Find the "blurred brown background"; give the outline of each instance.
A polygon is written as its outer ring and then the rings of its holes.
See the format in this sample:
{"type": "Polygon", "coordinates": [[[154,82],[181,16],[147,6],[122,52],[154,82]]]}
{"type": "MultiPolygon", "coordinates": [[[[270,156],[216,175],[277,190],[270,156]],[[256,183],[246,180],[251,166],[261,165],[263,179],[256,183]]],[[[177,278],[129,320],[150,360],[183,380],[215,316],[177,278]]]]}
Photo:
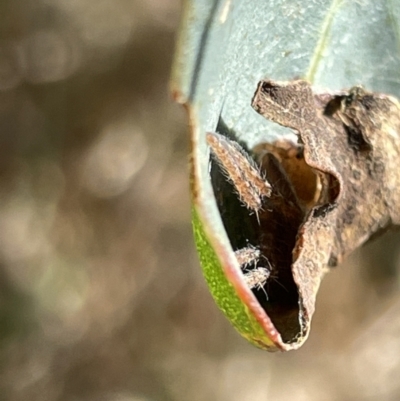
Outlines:
{"type": "Polygon", "coordinates": [[[397,400],[400,396],[400,358],[399,235],[389,235],[352,256],[347,263],[330,274],[322,285],[311,337],[301,350],[285,354],[270,354],[256,349],[241,339],[214,305],[202,277],[192,239],[188,187],[188,130],[184,110],[169,99],[168,83],[181,4],[176,0],[1,0],[0,5],[0,400],[103,401],[308,400],[359,400],[364,399],[397,400]]]}

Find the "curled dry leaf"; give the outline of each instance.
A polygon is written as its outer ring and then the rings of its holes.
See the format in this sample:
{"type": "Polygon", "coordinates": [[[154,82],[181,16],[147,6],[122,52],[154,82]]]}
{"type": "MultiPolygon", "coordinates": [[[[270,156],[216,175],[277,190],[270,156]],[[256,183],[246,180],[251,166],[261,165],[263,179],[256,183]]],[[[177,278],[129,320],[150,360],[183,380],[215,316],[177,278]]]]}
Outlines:
{"type": "Polygon", "coordinates": [[[370,93],[359,87],[337,94],[314,94],[307,82],[299,80],[290,82],[261,81],[253,99],[253,108],[267,119],[294,130],[298,135],[298,145],[282,140],[277,142],[260,144],[253,149],[252,158],[234,139],[209,132],[207,139],[212,151],[211,178],[221,216],[237,260],[243,271],[244,281],[254,294],[264,310],[269,323],[266,331],[273,340],[273,346],[258,343],[262,348],[287,350],[298,348],[308,336],[317,293],[321,279],[329,267],[335,266],[348,254],[376,234],[391,226],[400,224],[400,171],[398,167],[400,154],[400,104],[396,99],[385,95],[370,93]]]}

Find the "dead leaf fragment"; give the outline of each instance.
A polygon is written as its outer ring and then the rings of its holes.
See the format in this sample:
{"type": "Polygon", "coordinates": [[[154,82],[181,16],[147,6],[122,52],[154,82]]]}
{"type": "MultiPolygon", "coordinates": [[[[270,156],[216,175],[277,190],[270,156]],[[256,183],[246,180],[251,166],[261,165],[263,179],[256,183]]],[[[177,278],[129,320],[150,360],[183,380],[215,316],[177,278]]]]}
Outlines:
{"type": "MultiPolygon", "coordinates": [[[[251,106],[266,118],[296,131],[299,136],[299,143],[303,149],[305,163],[317,174],[320,184],[320,189],[310,174],[303,174],[304,188],[308,188],[302,204],[306,211],[300,224],[294,223],[297,227],[295,243],[292,249],[285,249],[291,259],[291,270],[298,292],[302,336],[306,337],[315,307],[315,299],[321,279],[328,266],[334,266],[342,261],[343,257],[367,241],[370,237],[392,225],[400,224],[400,171],[398,167],[400,154],[400,103],[394,98],[386,95],[370,93],[359,86],[339,94],[313,94],[311,87],[307,82],[299,80],[290,82],[260,81],[251,106]],[[310,202],[313,187],[317,196],[314,203],[310,202]]],[[[288,179],[294,175],[289,173],[293,163],[285,163],[282,149],[268,147],[260,146],[267,155],[280,154],[280,163],[287,172],[288,179]]],[[[271,245],[276,246],[267,234],[276,235],[265,225],[262,235],[262,250],[270,249],[270,253],[281,253],[280,249],[271,249],[271,245]]],[[[294,187],[301,185],[301,176],[296,175],[294,187]]],[[[262,161],[263,169],[271,168],[262,161]]]]}

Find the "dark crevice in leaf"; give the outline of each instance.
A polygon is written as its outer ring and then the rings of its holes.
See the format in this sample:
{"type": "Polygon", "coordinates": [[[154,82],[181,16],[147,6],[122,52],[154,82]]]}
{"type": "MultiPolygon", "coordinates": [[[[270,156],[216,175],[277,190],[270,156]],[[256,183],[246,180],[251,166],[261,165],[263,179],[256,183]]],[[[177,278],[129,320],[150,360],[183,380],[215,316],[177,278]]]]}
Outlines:
{"type": "MultiPolygon", "coordinates": [[[[294,149],[285,149],[266,144],[258,146],[255,155],[259,160],[261,173],[274,189],[274,193],[265,202],[258,215],[248,210],[240,200],[233,185],[215,161],[211,158],[211,178],[214,191],[221,217],[232,247],[235,251],[249,246],[261,250],[261,258],[245,268],[248,272],[261,266],[267,266],[271,272],[271,276],[262,287],[252,288],[253,292],[281,335],[284,343],[291,343],[304,333],[301,324],[298,293],[297,287],[293,279],[291,268],[292,262],[292,252],[295,246],[298,231],[307,210],[307,205],[314,205],[316,197],[317,185],[317,177],[304,162],[302,151],[297,145],[294,149]],[[291,157],[286,156],[291,153],[291,157]]],[[[229,130],[221,119],[217,128],[218,132],[235,141],[235,133],[229,130]]]]}
{"type": "MultiPolygon", "coordinates": [[[[295,341],[304,334],[305,328],[303,324],[301,306],[298,295],[298,289],[293,279],[292,269],[293,259],[293,251],[297,241],[300,228],[307,216],[318,203],[327,201],[320,189],[319,181],[322,176],[327,183],[330,179],[324,175],[318,175],[305,163],[303,146],[282,140],[272,144],[267,143],[258,145],[255,150],[256,156],[260,163],[261,171],[274,188],[274,192],[278,194],[265,200],[266,210],[260,215],[261,227],[261,245],[264,255],[270,260],[276,275],[276,283],[281,285],[274,285],[272,290],[277,292],[275,298],[280,301],[275,305],[261,303],[281,334],[284,342],[289,343],[295,341]]],[[[327,213],[328,205],[322,205],[317,208],[321,214],[327,213]]]]}
{"type": "Polygon", "coordinates": [[[299,227],[303,220],[305,211],[300,205],[296,194],[282,166],[272,152],[268,152],[262,157],[261,171],[274,189],[273,195],[265,201],[264,209],[260,214],[260,246],[263,254],[268,260],[271,265],[273,279],[267,284],[270,301],[266,303],[260,301],[272,321],[281,334],[283,339],[286,343],[294,341],[301,332],[301,328],[299,324],[299,302],[297,289],[291,272],[292,252],[294,248],[299,227]]]}

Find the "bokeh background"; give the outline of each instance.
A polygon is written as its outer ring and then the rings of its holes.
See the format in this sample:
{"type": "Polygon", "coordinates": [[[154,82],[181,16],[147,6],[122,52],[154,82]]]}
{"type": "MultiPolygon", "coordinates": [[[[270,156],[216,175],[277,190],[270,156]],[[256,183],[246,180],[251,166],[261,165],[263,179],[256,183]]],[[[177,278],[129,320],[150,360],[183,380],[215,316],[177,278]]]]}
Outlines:
{"type": "Polygon", "coordinates": [[[187,168],[189,144],[188,127],[184,110],[170,100],[168,84],[181,5],[179,0],[1,0],[0,5],[0,401],[163,401],[370,400],[398,400],[400,396],[400,357],[399,234],[391,233],[352,255],[347,262],[326,277],[321,288],[311,336],[302,350],[285,354],[269,354],[252,347],[236,333],[212,301],[202,277],[191,234],[187,168]]]}

